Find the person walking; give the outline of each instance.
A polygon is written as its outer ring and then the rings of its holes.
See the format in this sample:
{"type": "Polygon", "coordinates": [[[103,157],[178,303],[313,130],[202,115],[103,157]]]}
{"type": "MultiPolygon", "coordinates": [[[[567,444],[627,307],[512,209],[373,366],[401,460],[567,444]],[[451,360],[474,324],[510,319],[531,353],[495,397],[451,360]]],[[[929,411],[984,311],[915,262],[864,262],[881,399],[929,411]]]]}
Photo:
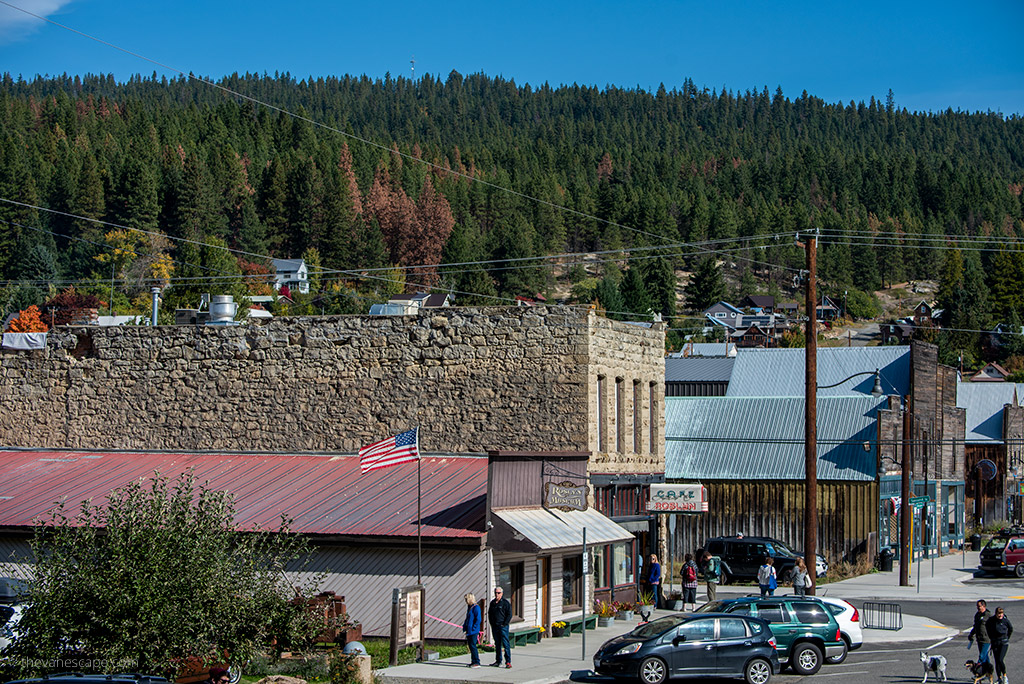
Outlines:
{"type": "Polygon", "coordinates": [[[993,616],[987,620],[986,626],[991,642],[991,653],[995,662],[995,673],[1000,684],[1009,684],[1004,661],[1008,648],[1009,640],[1013,632],[1013,628],[1002,607],[997,607],[993,616]]]}
{"type": "Polygon", "coordinates": [[[983,599],[979,599],[976,604],[977,609],[973,619],[973,626],[968,636],[968,648],[972,648],[972,642],[977,642],[979,654],[978,659],[979,662],[989,662],[989,657],[991,642],[987,627],[987,622],[992,615],[987,608],[987,602],[983,599]]]}
{"type": "Polygon", "coordinates": [[[654,607],[659,610],[662,606],[662,600],[660,588],[661,582],[661,566],[656,555],[651,553],[647,579],[647,583],[651,591],[654,595],[654,607]]]}
{"type": "Polygon", "coordinates": [[[475,668],[480,668],[480,660],[477,646],[482,624],[481,608],[477,603],[474,593],[467,593],[464,597],[467,607],[466,615],[463,627],[471,657],[471,661],[468,667],[475,668]]]}
{"type": "Polygon", "coordinates": [[[682,580],[684,611],[687,611],[687,604],[692,604],[694,611],[696,608],[696,592],[698,585],[698,568],[696,563],[692,554],[687,553],[684,560],[684,564],[680,572],[682,580]]]}
{"type": "Polygon", "coordinates": [[[494,598],[488,606],[488,617],[494,642],[496,659],[492,667],[502,667],[502,654],[504,653],[505,668],[511,668],[510,643],[509,627],[512,616],[512,608],[510,603],[503,595],[503,588],[499,586],[494,589],[494,598]]]}
{"type": "Polygon", "coordinates": [[[795,562],[793,574],[793,583],[794,595],[802,597],[806,595],[806,590],[813,584],[805,562],[802,557],[798,557],[795,562]]]}
{"type": "Polygon", "coordinates": [[[773,596],[774,592],[777,587],[777,573],[773,566],[774,560],[771,556],[765,556],[763,564],[758,569],[757,577],[761,595],[761,599],[767,596],[773,596]]]}
{"type": "Polygon", "coordinates": [[[709,602],[716,600],[717,585],[719,580],[719,567],[717,559],[711,555],[709,551],[705,551],[702,560],[702,568],[704,576],[706,582],[707,598],[709,602]]]}

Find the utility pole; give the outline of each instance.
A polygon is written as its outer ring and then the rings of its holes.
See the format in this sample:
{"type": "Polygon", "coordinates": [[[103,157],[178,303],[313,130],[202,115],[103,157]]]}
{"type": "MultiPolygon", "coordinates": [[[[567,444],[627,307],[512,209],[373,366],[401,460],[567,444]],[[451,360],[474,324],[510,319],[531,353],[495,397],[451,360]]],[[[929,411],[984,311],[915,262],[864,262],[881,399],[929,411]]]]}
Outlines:
{"type": "MultiPolygon", "coordinates": [[[[807,271],[805,302],[807,317],[805,336],[805,513],[804,547],[805,561],[810,573],[817,567],[817,539],[818,517],[816,420],[816,392],[817,388],[816,371],[816,247],[817,231],[809,234],[805,243],[807,271]]],[[[817,584],[815,579],[807,593],[814,595],[817,584]]]]}
{"type": "Polygon", "coordinates": [[[910,395],[906,395],[903,400],[903,429],[901,473],[900,541],[901,545],[900,556],[900,586],[910,586],[911,522],[911,505],[910,507],[912,464],[910,439],[911,429],[910,395]]]}

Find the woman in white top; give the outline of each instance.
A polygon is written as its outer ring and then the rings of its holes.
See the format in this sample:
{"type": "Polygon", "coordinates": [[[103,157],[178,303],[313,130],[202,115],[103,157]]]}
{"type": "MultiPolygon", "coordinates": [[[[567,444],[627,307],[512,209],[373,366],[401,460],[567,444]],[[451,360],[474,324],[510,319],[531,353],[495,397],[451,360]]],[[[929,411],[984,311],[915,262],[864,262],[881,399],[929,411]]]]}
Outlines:
{"type": "Polygon", "coordinates": [[[773,565],[774,559],[770,556],[766,556],[762,565],[759,569],[757,575],[758,582],[762,598],[774,595],[774,591],[777,586],[777,578],[776,571],[773,565]]]}

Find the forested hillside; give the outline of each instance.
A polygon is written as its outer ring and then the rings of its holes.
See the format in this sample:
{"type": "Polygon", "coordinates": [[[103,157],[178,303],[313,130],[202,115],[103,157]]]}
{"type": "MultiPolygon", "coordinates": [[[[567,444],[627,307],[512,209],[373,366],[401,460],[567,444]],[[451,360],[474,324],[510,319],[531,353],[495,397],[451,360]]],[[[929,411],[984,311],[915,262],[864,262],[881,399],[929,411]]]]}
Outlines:
{"type": "MultiPolygon", "coordinates": [[[[748,288],[766,290],[791,279],[804,260],[792,233],[812,227],[821,228],[820,276],[824,289],[869,291],[907,279],[943,277],[939,300],[952,327],[974,330],[1024,313],[1024,205],[1024,120],[988,113],[914,114],[889,101],[830,105],[805,93],[794,100],[766,90],[740,93],[699,91],[688,80],[680,90],[651,92],[616,88],[521,86],[505,79],[452,73],[444,80],[340,77],[299,82],[289,76],[231,76],[217,84],[279,109],[271,109],[196,80],[140,78],[117,84],[112,77],[3,78],[0,89],[0,200],[0,299],[4,313],[46,300],[68,285],[108,300],[112,273],[118,312],[143,311],[153,279],[165,286],[168,303],[195,305],[200,291],[251,292],[266,290],[267,257],[304,257],[317,270],[309,311],[364,311],[388,292],[436,287],[456,292],[459,304],[551,293],[556,275],[572,279],[577,300],[599,299],[610,312],[675,312],[676,268],[696,268],[711,246],[748,288]],[[570,257],[542,264],[512,260],[538,255],[607,251],[617,258],[585,271],[570,257]],[[433,264],[489,263],[435,268],[433,264]]],[[[976,334],[955,344],[978,346],[976,334]]]]}

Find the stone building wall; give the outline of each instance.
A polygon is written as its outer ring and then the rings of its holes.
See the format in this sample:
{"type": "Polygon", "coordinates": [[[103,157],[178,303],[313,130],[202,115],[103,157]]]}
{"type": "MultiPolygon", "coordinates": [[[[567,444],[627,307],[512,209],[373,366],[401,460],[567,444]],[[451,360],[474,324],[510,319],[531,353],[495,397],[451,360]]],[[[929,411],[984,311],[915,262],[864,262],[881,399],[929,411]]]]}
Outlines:
{"type": "Polygon", "coordinates": [[[451,309],[400,317],[348,316],[274,319],[242,327],[181,326],[96,328],[62,328],[50,333],[46,350],[33,352],[0,351],[0,444],[62,448],[302,451],[355,451],[362,445],[417,425],[421,427],[421,448],[426,451],[477,452],[489,449],[586,451],[593,440],[590,402],[595,364],[611,375],[655,379],[662,388],[664,328],[638,328],[565,307],[451,309]]]}

